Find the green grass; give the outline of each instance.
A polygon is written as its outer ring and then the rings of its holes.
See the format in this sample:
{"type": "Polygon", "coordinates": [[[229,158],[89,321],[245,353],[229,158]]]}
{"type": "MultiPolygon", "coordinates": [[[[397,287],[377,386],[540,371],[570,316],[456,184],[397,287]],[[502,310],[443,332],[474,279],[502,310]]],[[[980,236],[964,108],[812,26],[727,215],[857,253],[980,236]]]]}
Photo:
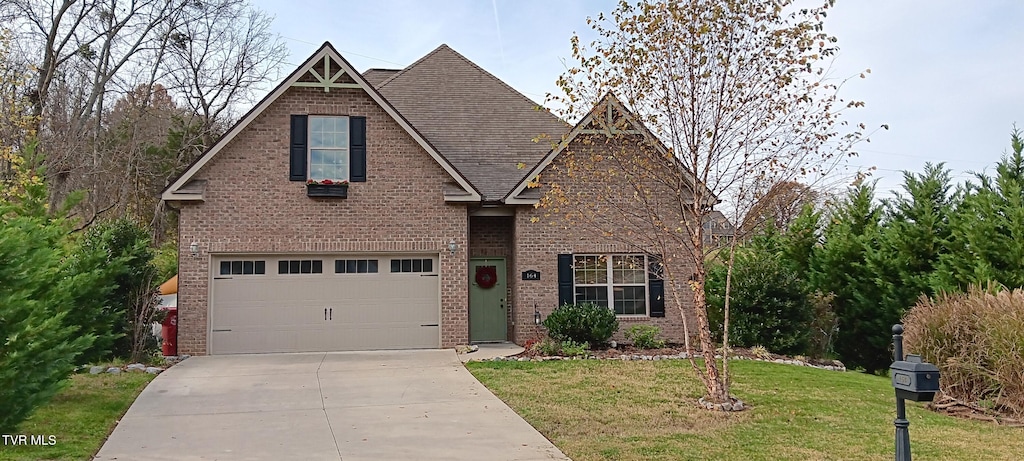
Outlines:
{"type": "Polygon", "coordinates": [[[88,460],[93,457],[121,417],[145,386],[153,379],[155,375],[134,372],[114,375],[104,373],[96,375],[83,374],[73,375],[67,387],[57,394],[52,401],[40,408],[18,428],[17,434],[55,436],[55,445],[24,446],[4,446],[0,440],[0,461],[27,460],[88,460]]]}
{"type": "MultiPolygon", "coordinates": [[[[600,460],[835,460],[893,459],[894,397],[889,378],[853,372],[844,373],[754,361],[732,361],[733,393],[753,408],[739,413],[714,413],[697,407],[695,400],[704,393],[687,361],[551,361],[547,362],[472,362],[467,365],[475,376],[575,461],[600,460]]],[[[990,423],[958,419],[931,412],[918,403],[907,402],[914,460],[1017,460],[1024,456],[1024,429],[997,426],[990,423]]]]}

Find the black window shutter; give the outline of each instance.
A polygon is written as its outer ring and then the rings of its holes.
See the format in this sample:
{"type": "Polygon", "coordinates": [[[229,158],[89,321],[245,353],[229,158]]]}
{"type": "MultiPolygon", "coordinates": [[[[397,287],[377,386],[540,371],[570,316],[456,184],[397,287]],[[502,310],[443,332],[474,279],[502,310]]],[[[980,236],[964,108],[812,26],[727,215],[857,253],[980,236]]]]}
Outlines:
{"type": "Polygon", "coordinates": [[[291,122],[290,147],[290,181],[307,181],[307,129],[308,115],[291,115],[291,122]]]}
{"type": "Polygon", "coordinates": [[[366,117],[350,117],[350,182],[366,182],[366,117]]]}
{"type": "Polygon", "coordinates": [[[573,263],[573,254],[558,254],[558,287],[559,305],[570,304],[574,304],[573,263]]]}
{"type": "Polygon", "coordinates": [[[664,282],[662,277],[663,269],[661,267],[661,258],[657,256],[649,256],[649,277],[648,287],[649,297],[650,317],[665,317],[664,282]]]}

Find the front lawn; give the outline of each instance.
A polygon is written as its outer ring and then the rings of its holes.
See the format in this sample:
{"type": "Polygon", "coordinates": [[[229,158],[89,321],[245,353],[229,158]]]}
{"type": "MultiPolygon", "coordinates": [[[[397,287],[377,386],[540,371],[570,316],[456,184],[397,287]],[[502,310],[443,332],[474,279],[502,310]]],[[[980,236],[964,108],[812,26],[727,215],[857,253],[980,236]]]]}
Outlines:
{"type": "Polygon", "coordinates": [[[90,460],[99,449],[115,425],[145,386],[153,379],[155,375],[134,372],[115,375],[105,373],[96,375],[84,374],[73,375],[68,386],[56,395],[52,401],[40,408],[18,428],[17,435],[42,436],[43,441],[49,442],[52,435],[53,445],[19,446],[4,445],[0,439],[0,461],[25,460],[90,460]]]}
{"type": "MultiPolygon", "coordinates": [[[[755,361],[732,361],[733,393],[753,408],[733,414],[713,413],[696,407],[695,399],[704,393],[687,361],[589,361],[471,362],[466,366],[482,382],[575,461],[600,460],[763,460],[866,459],[891,460],[894,454],[893,441],[894,398],[890,379],[853,372],[837,372],[755,361]]],[[[1024,428],[1000,427],[990,423],[957,419],[928,411],[922,405],[908,402],[912,451],[915,460],[1020,459],[1024,449],[1024,428]]]]}

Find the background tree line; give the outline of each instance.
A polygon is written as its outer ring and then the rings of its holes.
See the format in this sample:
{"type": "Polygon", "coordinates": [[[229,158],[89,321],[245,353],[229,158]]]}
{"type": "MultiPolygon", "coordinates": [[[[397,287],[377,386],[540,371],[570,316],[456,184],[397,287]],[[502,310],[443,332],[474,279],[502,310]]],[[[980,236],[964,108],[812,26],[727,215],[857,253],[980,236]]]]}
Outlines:
{"type": "Polygon", "coordinates": [[[174,222],[159,201],[159,191],[236,120],[239,108],[248,108],[263,87],[274,80],[287,51],[280,38],[270,32],[271,18],[242,0],[11,0],[0,3],[0,23],[10,50],[0,62],[5,90],[21,97],[20,115],[30,118],[38,148],[28,167],[44,166],[52,206],[61,203],[75,190],[85,194],[73,209],[82,227],[106,216],[126,216],[151,228],[153,237],[158,243],[174,233],[174,222]]]}
{"type": "Polygon", "coordinates": [[[287,51],[279,37],[270,33],[271,18],[242,0],[8,0],[0,3],[0,433],[14,433],[17,425],[55,394],[78,365],[103,362],[115,357],[144,361],[155,345],[147,332],[156,315],[156,285],[176,273],[176,220],[160,203],[159,192],[237,119],[239,109],[249,107],[262,87],[274,80],[287,51]]]}
{"type": "MultiPolygon", "coordinates": [[[[848,366],[876,372],[886,369],[891,361],[889,328],[920,300],[944,294],[967,292],[970,287],[994,284],[1009,288],[1024,287],[1024,141],[1016,128],[1011,134],[1011,149],[991,172],[974,173],[974,179],[953,185],[949,170],[942,164],[927,164],[922,172],[905,172],[902,188],[891,200],[876,200],[873,182],[859,181],[836,200],[822,206],[807,202],[795,219],[777,221],[760,219],[754,235],[737,246],[731,298],[734,320],[729,330],[736,346],[764,346],[773,352],[838,357],[848,366]]],[[[717,331],[721,331],[721,310],[724,303],[725,266],[716,266],[709,275],[709,299],[718,315],[717,331]]]]}

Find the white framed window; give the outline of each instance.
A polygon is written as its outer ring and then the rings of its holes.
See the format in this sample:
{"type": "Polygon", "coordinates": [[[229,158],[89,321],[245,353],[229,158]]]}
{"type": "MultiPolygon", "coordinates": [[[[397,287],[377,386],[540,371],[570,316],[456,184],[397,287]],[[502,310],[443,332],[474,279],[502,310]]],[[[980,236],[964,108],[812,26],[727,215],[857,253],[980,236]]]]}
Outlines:
{"type": "Polygon", "coordinates": [[[308,134],[308,173],[307,178],[314,181],[322,181],[326,179],[335,181],[349,180],[350,171],[349,166],[349,118],[344,116],[310,116],[308,134]]]}
{"type": "Polygon", "coordinates": [[[573,267],[575,296],[575,303],[589,302],[612,308],[616,315],[634,316],[647,315],[647,292],[648,276],[646,256],[642,254],[611,254],[609,255],[574,255],[574,263],[573,267]]]}

